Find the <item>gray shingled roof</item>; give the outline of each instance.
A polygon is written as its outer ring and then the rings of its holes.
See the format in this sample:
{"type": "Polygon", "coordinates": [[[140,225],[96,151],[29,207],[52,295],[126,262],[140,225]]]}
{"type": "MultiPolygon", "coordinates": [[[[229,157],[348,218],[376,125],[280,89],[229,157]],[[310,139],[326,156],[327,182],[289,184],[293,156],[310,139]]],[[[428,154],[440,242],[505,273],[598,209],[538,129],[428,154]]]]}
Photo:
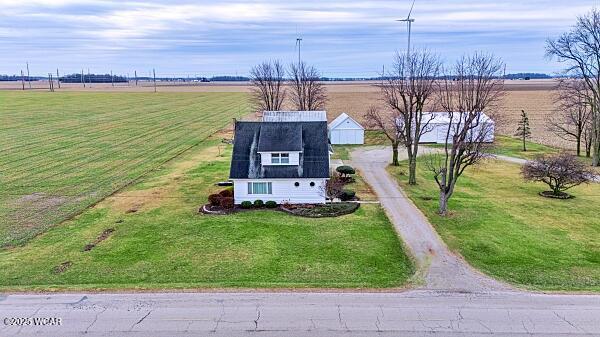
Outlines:
{"type": "Polygon", "coordinates": [[[230,179],[291,178],[329,178],[329,151],[327,122],[236,122],[234,144],[230,172],[230,179]],[[300,155],[300,165],[286,166],[262,166],[258,149],[266,151],[302,151],[300,155]],[[278,142],[294,148],[283,148],[279,146],[278,142]],[[298,150],[297,144],[302,145],[298,150]],[[274,150],[264,150],[266,148],[274,150]],[[299,135],[300,139],[295,138],[299,135]]]}
{"type": "Polygon", "coordinates": [[[293,151],[302,151],[302,125],[299,123],[263,123],[261,126],[258,144],[258,152],[293,151]]]}

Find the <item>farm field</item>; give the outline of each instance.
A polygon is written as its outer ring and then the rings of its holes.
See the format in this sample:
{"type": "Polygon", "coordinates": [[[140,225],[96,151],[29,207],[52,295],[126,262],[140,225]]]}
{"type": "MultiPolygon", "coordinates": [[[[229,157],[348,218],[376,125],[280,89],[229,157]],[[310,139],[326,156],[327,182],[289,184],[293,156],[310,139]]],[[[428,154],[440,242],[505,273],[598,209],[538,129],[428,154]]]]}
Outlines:
{"type": "Polygon", "coordinates": [[[438,194],[433,178],[424,165],[419,165],[418,186],[408,186],[407,175],[401,175],[408,170],[405,162],[399,167],[389,167],[389,171],[397,180],[409,197],[424,213],[450,248],[459,253],[473,266],[492,276],[522,287],[538,290],[600,291],[600,223],[598,219],[600,200],[600,184],[583,185],[568,191],[576,197],[569,200],[557,200],[540,197],[537,193],[546,189],[545,184],[524,182],[519,174],[520,166],[496,160],[491,160],[483,164],[468,169],[457,186],[455,194],[448,204],[452,214],[446,218],[436,215],[438,194]]]}
{"type": "Polygon", "coordinates": [[[245,93],[174,93],[66,92],[6,91],[0,94],[0,247],[21,244],[55,224],[79,212],[132,182],[230,123],[232,118],[247,115],[248,109],[245,93]]]}
{"type": "Polygon", "coordinates": [[[220,190],[213,183],[227,178],[232,146],[220,143],[221,138],[232,135],[216,134],[179,158],[160,167],[136,183],[90,208],[74,218],[52,228],[21,246],[0,250],[0,290],[9,291],[37,290],[170,289],[222,288],[227,287],[258,288],[402,288],[415,272],[393,228],[379,205],[373,204],[362,205],[355,213],[337,218],[308,219],[273,210],[256,210],[221,216],[198,214],[198,207],[207,202],[207,196],[220,190]],[[84,247],[91,244],[92,248],[85,252],[84,247]]]}
{"type": "MultiPolygon", "coordinates": [[[[556,107],[553,102],[555,95],[553,91],[556,84],[554,80],[514,80],[505,82],[506,94],[500,103],[499,110],[500,119],[497,124],[499,133],[507,135],[513,135],[517,127],[520,111],[525,110],[529,115],[532,131],[532,141],[547,145],[570,149],[575,147],[572,143],[559,138],[547,131],[547,121],[555,112],[556,107]]],[[[358,82],[327,82],[326,86],[329,100],[326,105],[329,120],[332,120],[342,112],[346,112],[361,123],[365,124],[364,114],[370,106],[381,104],[376,81],[360,81],[358,82]]],[[[246,82],[183,83],[178,82],[158,82],[158,92],[234,92],[247,93],[251,90],[246,82]]],[[[64,84],[61,91],[88,92],[149,92],[153,91],[152,83],[140,81],[139,85],[129,84],[118,84],[113,87],[109,84],[92,84],[91,88],[84,88],[79,84],[64,84]]],[[[17,89],[21,87],[20,82],[0,82],[0,89],[17,89]]],[[[33,82],[33,86],[42,90],[48,86],[47,81],[33,82]]]]}

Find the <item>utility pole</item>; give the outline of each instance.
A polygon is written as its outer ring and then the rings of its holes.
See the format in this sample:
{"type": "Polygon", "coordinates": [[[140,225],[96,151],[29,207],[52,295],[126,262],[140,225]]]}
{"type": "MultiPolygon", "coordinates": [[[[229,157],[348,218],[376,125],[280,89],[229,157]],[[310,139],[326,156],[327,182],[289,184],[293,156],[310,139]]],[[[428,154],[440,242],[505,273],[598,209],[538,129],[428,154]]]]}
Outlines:
{"type": "Polygon", "coordinates": [[[153,67],[153,78],[154,86],[154,90],[155,94],[157,92],[156,83],[156,77],[155,70],[153,67]]]}
{"type": "Polygon", "coordinates": [[[30,90],[31,88],[31,83],[30,74],[28,61],[26,62],[27,70],[27,77],[30,90]]]}
{"type": "Polygon", "coordinates": [[[114,79],[112,69],[111,71],[111,84],[113,88],[114,86],[114,79]]]}
{"type": "Polygon", "coordinates": [[[24,79],[24,73],[22,69],[21,71],[21,79],[22,89],[24,92],[25,88],[24,79]]]}
{"type": "Polygon", "coordinates": [[[137,70],[134,70],[135,84],[136,87],[138,84],[137,70]]]}
{"type": "Polygon", "coordinates": [[[301,38],[297,38],[296,41],[298,48],[298,65],[300,68],[301,60],[301,43],[303,39],[301,38]]]}
{"type": "Polygon", "coordinates": [[[81,73],[81,82],[83,86],[84,89],[86,87],[84,77],[84,71],[82,68],[81,73]]]}
{"type": "Polygon", "coordinates": [[[89,68],[88,69],[88,84],[91,89],[91,76],[89,68]]]}
{"type": "Polygon", "coordinates": [[[54,92],[53,83],[52,73],[48,73],[49,89],[50,92],[54,92]]]}
{"type": "Polygon", "coordinates": [[[57,78],[58,88],[60,89],[61,87],[60,82],[59,69],[57,68],[56,72],[57,78]]]}

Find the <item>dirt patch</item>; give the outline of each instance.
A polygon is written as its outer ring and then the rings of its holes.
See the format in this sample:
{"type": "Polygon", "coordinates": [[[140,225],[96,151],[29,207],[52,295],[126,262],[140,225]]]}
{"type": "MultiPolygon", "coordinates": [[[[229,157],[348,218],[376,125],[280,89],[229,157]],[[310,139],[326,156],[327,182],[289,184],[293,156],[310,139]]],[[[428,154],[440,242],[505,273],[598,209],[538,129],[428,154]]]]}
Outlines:
{"type": "Polygon", "coordinates": [[[64,272],[70,268],[73,264],[71,261],[66,261],[53,268],[53,273],[58,274],[60,274],[64,272]]]}
{"type": "Polygon", "coordinates": [[[88,244],[84,246],[83,251],[89,251],[93,249],[95,247],[101,242],[107,239],[115,230],[114,228],[110,228],[103,231],[100,236],[97,237],[93,242],[88,244]]]}

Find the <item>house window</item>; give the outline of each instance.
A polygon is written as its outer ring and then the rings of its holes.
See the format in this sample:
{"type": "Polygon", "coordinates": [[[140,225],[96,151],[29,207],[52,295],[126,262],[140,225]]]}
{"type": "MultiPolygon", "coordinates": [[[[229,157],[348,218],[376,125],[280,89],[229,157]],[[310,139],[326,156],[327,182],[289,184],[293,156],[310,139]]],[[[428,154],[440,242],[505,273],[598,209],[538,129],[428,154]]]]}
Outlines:
{"type": "Polygon", "coordinates": [[[272,153],[271,156],[271,164],[289,164],[289,153],[272,153]]]}
{"type": "Polygon", "coordinates": [[[272,183],[270,182],[248,182],[248,194],[272,194],[272,183]]]}

